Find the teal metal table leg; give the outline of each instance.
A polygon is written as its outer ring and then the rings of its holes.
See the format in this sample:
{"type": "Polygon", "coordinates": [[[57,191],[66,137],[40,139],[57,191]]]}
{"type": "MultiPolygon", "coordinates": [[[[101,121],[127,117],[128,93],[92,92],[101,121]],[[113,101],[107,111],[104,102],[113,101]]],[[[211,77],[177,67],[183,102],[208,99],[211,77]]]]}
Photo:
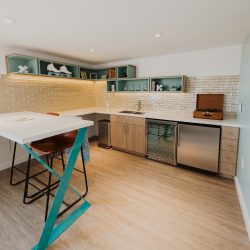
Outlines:
{"type": "MultiPolygon", "coordinates": [[[[89,208],[90,204],[82,198],[84,202],[81,206],[76,209],[66,218],[58,225],[54,228],[59,211],[66,191],[69,186],[69,184],[75,164],[78,155],[84,138],[85,137],[87,128],[81,128],[79,130],[72,149],[70,155],[69,159],[62,177],[61,177],[53,171],[52,173],[60,179],[60,183],[55,195],[55,197],[53,201],[45,224],[41,235],[38,243],[32,248],[35,250],[44,250],[65,231],[71,224],[89,208]]],[[[48,169],[48,165],[44,162],[33,152],[24,145],[21,146],[30,153],[44,166],[48,169]]],[[[71,187],[70,189],[78,195],[78,192],[71,187]]]]}

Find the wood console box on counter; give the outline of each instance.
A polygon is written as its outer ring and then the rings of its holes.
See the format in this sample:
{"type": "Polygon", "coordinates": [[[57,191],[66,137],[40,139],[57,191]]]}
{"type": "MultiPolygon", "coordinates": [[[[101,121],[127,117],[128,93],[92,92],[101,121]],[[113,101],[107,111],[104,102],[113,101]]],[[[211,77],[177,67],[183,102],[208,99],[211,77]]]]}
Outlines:
{"type": "Polygon", "coordinates": [[[110,117],[111,131],[111,145],[116,148],[132,152],[137,154],[144,155],[146,154],[146,143],[145,126],[145,122],[146,122],[145,118],[140,118],[127,116],[117,115],[111,115],[110,117]]]}
{"type": "Polygon", "coordinates": [[[226,127],[222,126],[221,129],[221,137],[220,154],[219,173],[220,175],[228,178],[232,178],[236,175],[237,161],[238,146],[239,134],[239,128],[233,127],[226,127]]]}
{"type": "Polygon", "coordinates": [[[196,109],[193,113],[193,117],[196,118],[204,119],[223,120],[223,110],[224,98],[224,94],[197,94],[196,103],[196,109]]]}

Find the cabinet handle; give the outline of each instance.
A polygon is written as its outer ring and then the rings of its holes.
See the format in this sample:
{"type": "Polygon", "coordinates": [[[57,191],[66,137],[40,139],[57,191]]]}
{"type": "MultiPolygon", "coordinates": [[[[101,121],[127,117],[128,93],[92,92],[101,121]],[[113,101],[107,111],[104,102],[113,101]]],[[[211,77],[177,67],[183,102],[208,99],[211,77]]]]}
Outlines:
{"type": "Polygon", "coordinates": [[[180,126],[178,123],[177,128],[178,128],[177,131],[177,139],[178,137],[177,141],[177,144],[179,147],[180,143],[180,126]]]}
{"type": "Polygon", "coordinates": [[[127,134],[129,134],[129,125],[127,125],[127,134]]]}

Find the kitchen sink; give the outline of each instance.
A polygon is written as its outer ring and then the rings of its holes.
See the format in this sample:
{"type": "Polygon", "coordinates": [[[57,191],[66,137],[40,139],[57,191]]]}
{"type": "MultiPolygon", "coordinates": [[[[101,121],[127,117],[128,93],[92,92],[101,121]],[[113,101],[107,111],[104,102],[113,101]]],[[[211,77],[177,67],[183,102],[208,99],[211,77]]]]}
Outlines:
{"type": "Polygon", "coordinates": [[[131,111],[125,110],[124,111],[120,111],[119,113],[123,113],[132,114],[137,114],[142,115],[146,113],[142,112],[136,111],[131,111]]]}
{"type": "Polygon", "coordinates": [[[136,111],[128,111],[124,110],[126,111],[121,111],[118,113],[125,113],[132,114],[136,111]]]}

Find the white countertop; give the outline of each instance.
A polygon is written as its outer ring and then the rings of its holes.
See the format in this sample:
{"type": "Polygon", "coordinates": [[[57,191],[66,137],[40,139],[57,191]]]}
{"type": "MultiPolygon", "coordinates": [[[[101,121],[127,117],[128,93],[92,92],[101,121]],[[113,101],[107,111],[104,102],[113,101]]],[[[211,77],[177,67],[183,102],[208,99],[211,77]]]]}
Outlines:
{"type": "Polygon", "coordinates": [[[94,113],[107,114],[123,115],[127,116],[140,117],[146,118],[157,119],[173,121],[184,122],[201,124],[216,125],[223,126],[236,127],[240,127],[240,125],[237,121],[236,119],[232,119],[230,118],[224,117],[224,120],[216,120],[202,119],[194,118],[193,119],[192,114],[178,114],[163,112],[144,112],[146,113],[142,115],[134,114],[120,113],[118,112],[126,109],[116,109],[92,107],[93,108],[86,108],[82,109],[65,111],[59,113],[63,116],[69,117],[72,116],[80,116],[94,113]]]}
{"type": "Polygon", "coordinates": [[[19,143],[24,144],[59,134],[75,130],[81,128],[92,126],[94,122],[85,120],[72,118],[72,117],[61,117],[31,112],[26,111],[24,112],[20,112],[8,113],[0,114],[0,136],[4,137],[8,139],[19,143]]]}

